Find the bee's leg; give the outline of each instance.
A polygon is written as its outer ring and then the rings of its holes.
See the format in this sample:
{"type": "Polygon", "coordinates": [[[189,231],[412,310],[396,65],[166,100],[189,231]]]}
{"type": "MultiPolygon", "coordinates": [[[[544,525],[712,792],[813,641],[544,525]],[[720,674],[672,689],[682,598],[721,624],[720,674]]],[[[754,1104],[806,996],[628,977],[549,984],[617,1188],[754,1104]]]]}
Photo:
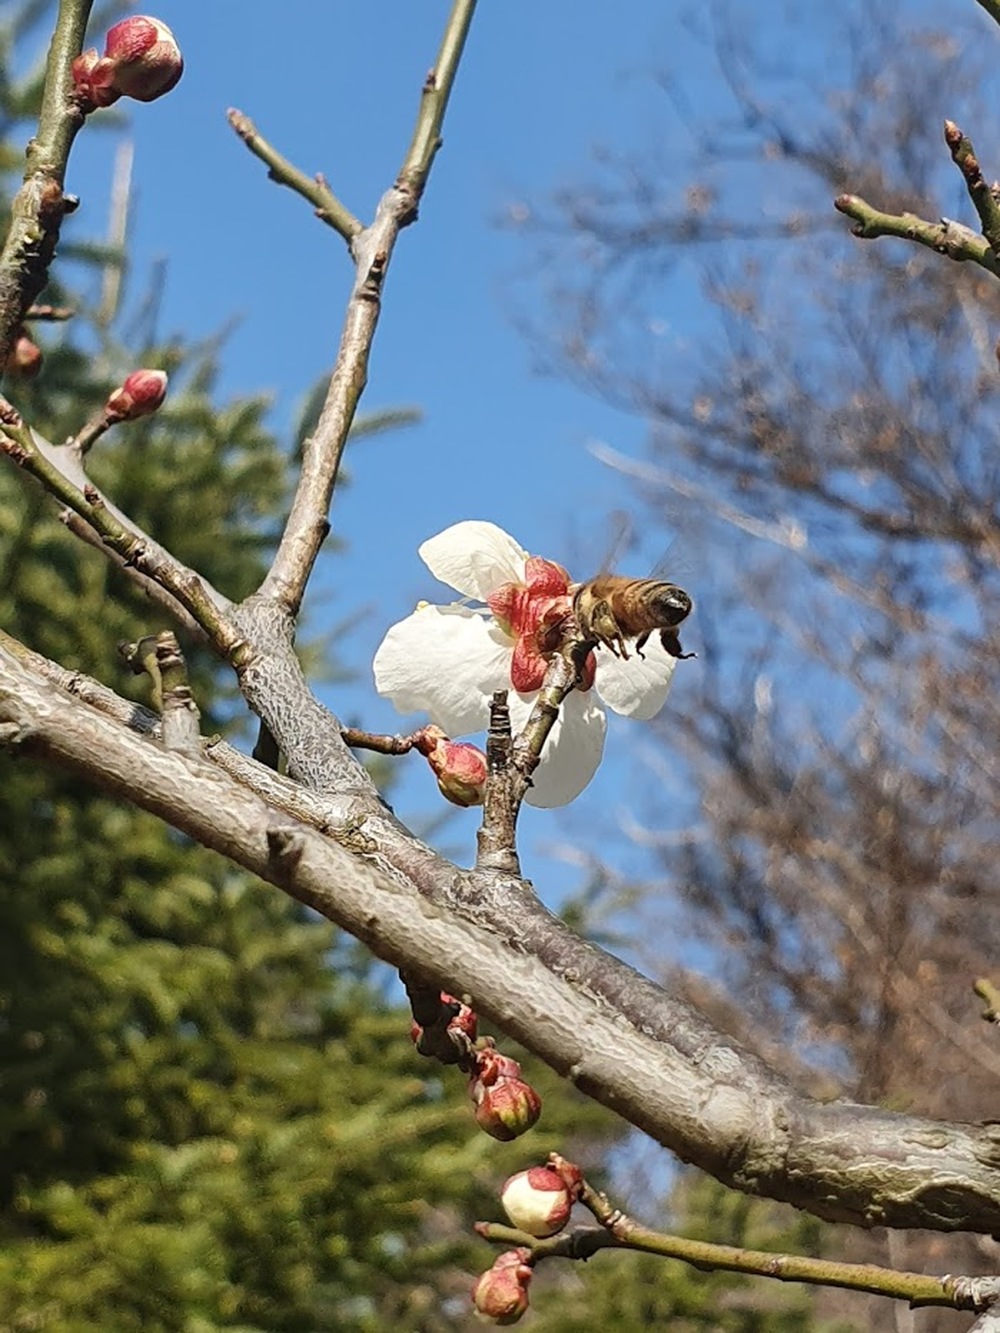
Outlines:
{"type": "Polygon", "coordinates": [[[680,660],[686,660],[696,657],[696,653],[686,653],[682,651],[679,635],[675,629],[665,628],[660,631],[661,643],[667,653],[680,660]]]}
{"type": "Polygon", "coordinates": [[[635,646],[637,655],[644,660],[644,655],[642,651],[650,636],[651,631],[647,631],[638,638],[635,646]]]}
{"type": "Polygon", "coordinates": [[[629,654],[626,647],[625,641],[617,622],[612,617],[612,623],[614,627],[612,639],[608,642],[614,654],[624,661],[629,660],[629,654]]]}
{"type": "Polygon", "coordinates": [[[602,637],[601,642],[605,646],[618,658],[625,661],[629,660],[629,655],[626,648],[624,640],[620,634],[616,632],[602,637]]]}
{"type": "Polygon", "coordinates": [[[591,623],[594,634],[602,644],[608,647],[612,653],[623,660],[629,660],[622,634],[608,602],[604,600],[595,607],[592,614],[591,623]]]}

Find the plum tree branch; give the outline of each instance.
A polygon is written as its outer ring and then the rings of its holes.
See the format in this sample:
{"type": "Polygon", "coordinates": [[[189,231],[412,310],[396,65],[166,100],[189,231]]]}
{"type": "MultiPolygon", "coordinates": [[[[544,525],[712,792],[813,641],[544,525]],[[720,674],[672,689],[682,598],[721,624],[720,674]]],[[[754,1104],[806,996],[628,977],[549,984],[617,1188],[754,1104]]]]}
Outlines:
{"type": "Polygon", "coordinates": [[[962,224],[945,217],[934,223],[909,213],[897,215],[881,212],[856,195],[842,194],[834,200],[836,210],[855,220],[854,235],[863,239],[890,237],[908,240],[927,247],[958,262],[970,261],[1000,277],[1000,262],[987,240],[962,224]]]}
{"type": "Polygon", "coordinates": [[[65,172],[73,141],[84,119],[72,96],[71,63],[81,50],[93,0],[61,0],[48,56],[42,105],[37,132],[29,143],[23,184],[12,204],[10,225],[0,258],[0,366],[4,365],[23,317],[44,288],[64,217],[76,204],[63,193],[65,172]]]}
{"type": "Polygon", "coordinates": [[[475,1007],[585,1091],[675,1151],[739,1189],[792,1202],[830,1220],[948,1230],[1000,1231],[1000,1128],[933,1121],[846,1103],[821,1104],[802,1097],[754,1056],[714,1031],[697,1012],[570,931],[519,881],[461,871],[411,836],[377,799],[328,797],[333,838],[275,807],[210,762],[171,751],[56,687],[28,656],[0,647],[0,724],[3,739],[153,813],[321,912],[410,976],[473,997],[475,1007]]]}
{"type": "Polygon", "coordinates": [[[55,448],[30,428],[7,400],[0,397],[0,451],[74,513],[99,536],[101,542],[122,564],[134,568],[161,587],[199,624],[224,659],[238,654],[242,643],[226,613],[230,603],[206,581],[182,564],[114,507],[86,477],[79,453],[71,448],[55,448]]]}
{"type": "Polygon", "coordinates": [[[351,251],[356,267],[355,281],[346,312],[336,361],[315,433],[304,443],[302,468],[289,515],[273,564],[260,589],[261,595],[274,599],[293,616],[297,613],[317,555],[329,529],[328,512],[348,434],[367,379],[369,357],[380,314],[382,288],[395,244],[401,229],[416,220],[418,207],[440,140],[440,130],[477,0],[453,0],[437,59],[424,84],[414,135],[395,184],[381,198],[372,223],[351,237],[351,251]]]}
{"type": "Polygon", "coordinates": [[[995,256],[1000,254],[1000,206],[983,174],[971,141],[953,121],[945,121],[944,136],[954,162],[961,172],[971,199],[980,219],[983,235],[995,256]]]}
{"type": "Polygon", "coordinates": [[[253,121],[238,109],[232,108],[227,112],[227,121],[252,153],[267,165],[269,178],[292,189],[313,205],[316,216],[339,233],[349,244],[363,229],[363,225],[337,198],[321,176],[310,177],[293,164],[260,135],[253,121]]]}
{"type": "Polygon", "coordinates": [[[913,1308],[941,1307],[978,1312],[989,1308],[1000,1296],[1000,1279],[995,1277],[935,1276],[874,1265],[835,1261],[809,1256],[758,1250],[709,1242],[662,1232],[640,1225],[614,1208],[585,1182],[581,1200],[603,1224],[599,1227],[577,1227],[542,1240],[507,1225],[480,1222],[475,1229],[484,1239],[508,1247],[522,1247],[530,1252],[532,1265],[551,1258],[587,1259],[604,1249],[625,1249],[682,1261],[702,1271],[722,1271],[856,1291],[905,1301],[913,1308]]]}

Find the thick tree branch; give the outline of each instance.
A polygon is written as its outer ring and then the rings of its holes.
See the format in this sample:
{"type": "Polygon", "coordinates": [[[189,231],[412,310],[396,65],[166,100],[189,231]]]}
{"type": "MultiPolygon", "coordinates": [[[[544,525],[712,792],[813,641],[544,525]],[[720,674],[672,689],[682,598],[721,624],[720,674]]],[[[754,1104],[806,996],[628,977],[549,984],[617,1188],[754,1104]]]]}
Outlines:
{"type": "Polygon", "coordinates": [[[277,810],[208,762],[173,753],[64,693],[22,659],[0,648],[0,721],[4,739],[160,816],[179,829],[323,913],[409,975],[472,997],[476,1008],[587,1092],[678,1153],[740,1189],[793,1202],[833,1221],[993,1232],[1000,1230],[1000,1128],[930,1121],[846,1103],[819,1104],[801,1097],[757,1059],[714,1032],[702,1017],[617,960],[579,939],[543,907],[524,883],[460,871],[408,834],[377,800],[328,798],[332,820],[348,831],[340,843],[277,810]]]}

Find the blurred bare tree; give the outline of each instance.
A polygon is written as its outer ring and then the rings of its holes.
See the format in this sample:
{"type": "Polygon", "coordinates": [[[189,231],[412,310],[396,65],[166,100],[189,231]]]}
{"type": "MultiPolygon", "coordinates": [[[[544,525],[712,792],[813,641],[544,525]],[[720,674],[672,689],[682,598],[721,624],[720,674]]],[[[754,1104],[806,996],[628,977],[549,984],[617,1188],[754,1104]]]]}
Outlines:
{"type": "MultiPolygon", "coordinates": [[[[677,938],[711,948],[710,980],[683,972],[683,947],[661,962],[730,1028],[813,1088],[925,1113],[972,1119],[990,1115],[1000,1092],[1000,1035],[981,1021],[972,981],[996,970],[1000,929],[997,859],[1000,745],[1000,525],[1000,384],[994,343],[1000,328],[1000,288],[990,274],[899,241],[857,241],[831,202],[847,190],[888,211],[976,219],[940,133],[945,115],[960,122],[1000,171],[1000,143],[987,143],[996,103],[995,26],[968,2],[936,6],[931,29],[917,26],[921,11],[845,3],[831,16],[804,6],[750,19],[738,5],[716,4],[691,37],[712,50],[730,109],[711,122],[681,69],[662,69],[663,117],[655,145],[629,157],[599,152],[585,182],[513,213],[551,287],[531,334],[542,363],[649,423],[648,450],[638,459],[601,447],[607,462],[634,477],[640,525],[660,528],[666,510],[695,554],[701,666],[658,725],[669,762],[683,749],[697,795],[684,828],[671,827],[653,776],[640,832],[656,862],[649,883],[677,938]],[[706,300],[696,327],[681,333],[667,313],[698,277],[706,300]]],[[[848,1240],[852,1256],[940,1271],[998,1267],[994,1244],[885,1234],[848,1240]]],[[[964,1329],[968,1318],[836,1299],[833,1307],[875,1328],[964,1329]]]]}

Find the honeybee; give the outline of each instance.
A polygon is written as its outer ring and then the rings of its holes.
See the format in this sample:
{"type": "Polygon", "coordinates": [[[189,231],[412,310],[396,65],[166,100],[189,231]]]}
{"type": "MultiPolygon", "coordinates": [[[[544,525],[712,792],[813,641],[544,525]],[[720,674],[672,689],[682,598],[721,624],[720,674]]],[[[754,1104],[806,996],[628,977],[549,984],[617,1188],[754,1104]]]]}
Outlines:
{"type": "Polygon", "coordinates": [[[652,578],[639,579],[620,575],[603,574],[576,587],[573,596],[573,610],[583,636],[607,647],[622,660],[629,660],[625,641],[635,639],[635,652],[643,658],[642,649],[652,634],[659,630],[660,640],[666,652],[679,659],[690,658],[695,654],[682,652],[677,626],[692,612],[692,598],[677,585],[652,578]]]}

